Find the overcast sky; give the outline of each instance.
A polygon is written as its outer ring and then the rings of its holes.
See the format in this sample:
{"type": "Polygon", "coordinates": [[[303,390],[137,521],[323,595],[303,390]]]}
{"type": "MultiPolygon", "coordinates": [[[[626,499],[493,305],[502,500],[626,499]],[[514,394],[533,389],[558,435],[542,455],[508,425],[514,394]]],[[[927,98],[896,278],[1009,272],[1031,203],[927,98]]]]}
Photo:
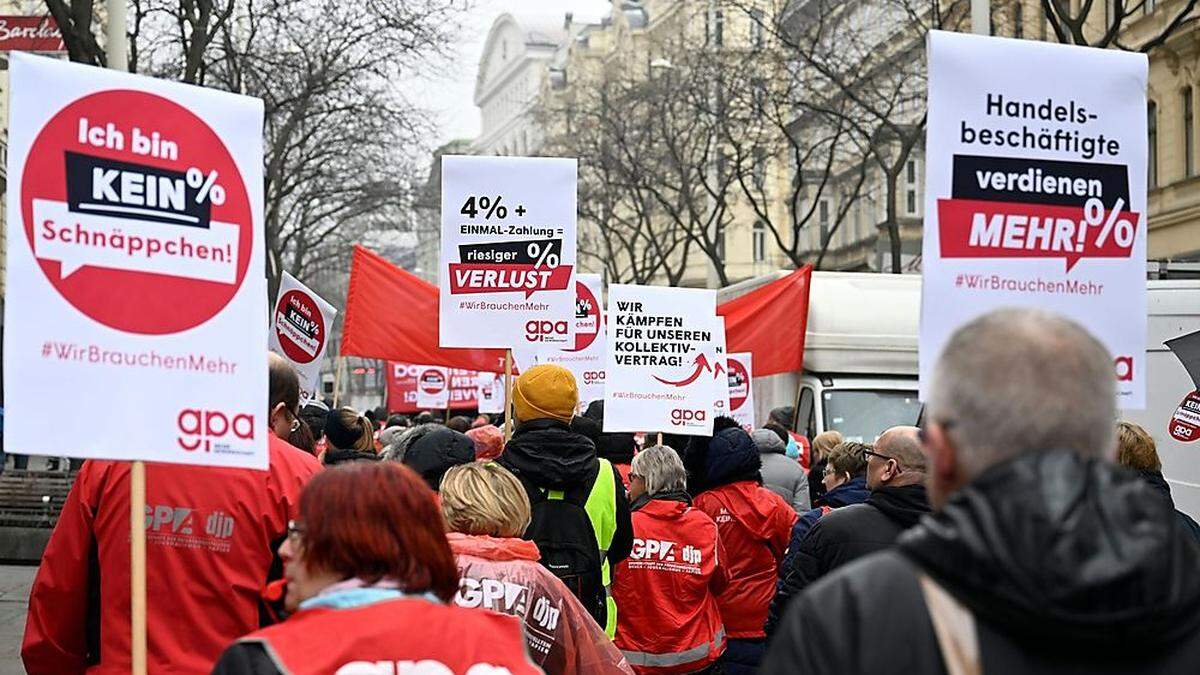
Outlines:
{"type": "Polygon", "coordinates": [[[479,113],[473,102],[474,83],[484,43],[494,20],[503,13],[511,11],[523,15],[545,15],[561,20],[566,12],[572,11],[578,19],[598,20],[607,14],[612,0],[476,0],[474,8],[466,18],[459,43],[455,47],[455,57],[446,69],[444,76],[427,78],[414,83],[413,100],[419,105],[432,113],[439,127],[437,140],[432,148],[457,138],[473,139],[478,135],[480,128],[479,113]]]}

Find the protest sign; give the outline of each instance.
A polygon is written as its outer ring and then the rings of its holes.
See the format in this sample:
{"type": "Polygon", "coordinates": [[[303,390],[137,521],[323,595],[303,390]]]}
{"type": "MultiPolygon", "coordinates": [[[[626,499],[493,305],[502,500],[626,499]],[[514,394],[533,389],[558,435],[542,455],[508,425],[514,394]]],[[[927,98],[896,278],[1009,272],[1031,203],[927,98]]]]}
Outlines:
{"type": "Polygon", "coordinates": [[[332,326],[337,312],[335,308],[285,271],[281,279],[279,291],[269,333],[269,348],[291,362],[299,377],[301,405],[312,399],[320,386],[320,365],[327,344],[328,332],[332,326]]]}
{"type": "Polygon", "coordinates": [[[477,393],[476,393],[478,412],[482,413],[495,414],[504,412],[504,376],[493,373],[480,372],[477,378],[477,393]]]}
{"type": "Polygon", "coordinates": [[[746,429],[753,429],[755,424],[752,379],[753,372],[752,363],[752,353],[744,352],[727,354],[727,371],[729,402],[729,415],[746,429]]]}
{"type": "Polygon", "coordinates": [[[417,390],[416,395],[416,403],[418,407],[423,409],[434,408],[447,408],[450,400],[450,369],[442,367],[430,366],[421,366],[416,379],[417,390]]]}
{"type": "MultiPolygon", "coordinates": [[[[408,414],[419,412],[424,408],[447,406],[418,406],[418,378],[426,370],[426,366],[390,361],[387,384],[387,405],[389,412],[408,414]]],[[[481,374],[473,370],[452,368],[448,372],[449,385],[448,394],[448,407],[452,410],[468,410],[477,407],[477,379],[481,374]]]]}
{"type": "Polygon", "coordinates": [[[574,339],[571,345],[560,347],[527,347],[514,349],[514,356],[520,369],[527,369],[537,364],[552,363],[568,368],[575,377],[579,393],[580,409],[584,408],[590,402],[603,399],[605,372],[605,335],[603,319],[602,292],[602,282],[599,274],[576,274],[576,300],[574,320],[574,339]]]}
{"type": "Polygon", "coordinates": [[[1002,306],[1040,307],[1074,319],[1098,337],[1114,356],[1118,408],[1144,408],[1146,363],[1146,255],[1147,57],[1136,53],[933,31],[929,40],[929,116],[927,128],[922,313],[919,355],[922,399],[926,398],[932,367],[951,332],[974,317],[1002,306]]]}
{"type": "Polygon", "coordinates": [[[713,323],[713,333],[711,343],[705,346],[705,353],[715,354],[712,360],[714,380],[714,397],[713,410],[714,416],[729,416],[729,409],[730,393],[728,385],[728,377],[726,351],[726,342],[724,317],[716,316],[713,323]]]}
{"type": "Polygon", "coordinates": [[[267,468],[267,311],[262,213],[262,103],[258,99],[17,53],[10,57],[11,98],[7,176],[7,277],[5,354],[7,450],[19,453],[267,468]],[[101,401],[108,412],[77,421],[53,411],[93,409],[101,401]],[[63,442],[74,436],[87,442],[63,442]]]}
{"type": "Polygon", "coordinates": [[[439,338],[441,347],[503,347],[569,345],[573,339],[574,286],[571,282],[576,258],[576,163],[575,159],[510,157],[446,156],[442,157],[442,231],[439,282],[440,293],[439,338]]]}
{"type": "Polygon", "coordinates": [[[630,285],[609,285],[604,431],[664,431],[688,435],[711,434],[714,402],[718,396],[714,368],[716,354],[712,352],[717,322],[715,311],[715,291],[703,289],[664,288],[630,285]]]}

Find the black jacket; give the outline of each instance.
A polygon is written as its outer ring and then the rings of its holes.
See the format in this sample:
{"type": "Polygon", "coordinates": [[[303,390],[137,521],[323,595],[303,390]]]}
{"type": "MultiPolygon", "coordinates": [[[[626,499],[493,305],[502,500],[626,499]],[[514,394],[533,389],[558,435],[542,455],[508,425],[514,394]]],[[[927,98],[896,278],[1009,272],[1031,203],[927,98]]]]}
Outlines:
{"type": "Polygon", "coordinates": [[[901,535],[896,550],[875,553],[840,568],[809,588],[788,611],[764,662],[763,674],[803,673],[939,675],[946,672],[916,575],[925,571],[974,613],[984,673],[1106,674],[1111,673],[1197,673],[1200,654],[1200,547],[1176,520],[1169,505],[1139,478],[1104,461],[1083,459],[1068,451],[1028,454],[994,467],[953,495],[942,509],[901,535]]]}
{"type": "Polygon", "coordinates": [[[920,517],[931,512],[924,484],[897,487],[883,486],[873,490],[865,502],[833,510],[816,522],[794,552],[790,552],[780,573],[780,582],[770,608],[766,627],[768,634],[772,634],[792,598],[797,597],[806,588],[831,571],[853,560],[891,547],[903,531],[916,524],[920,517]]]}
{"type": "MultiPolygon", "coordinates": [[[[1148,482],[1160,496],[1167,500],[1174,510],[1174,504],[1169,485],[1160,471],[1144,470],[1139,472],[1142,478],[1148,482]]],[[[1200,541],[1200,525],[1187,514],[1175,509],[1176,518],[1193,537],[1200,541]]]]}
{"type": "MultiPolygon", "coordinates": [[[[568,490],[583,485],[590,486],[595,482],[600,466],[594,445],[590,439],[572,430],[567,424],[551,419],[538,419],[520,424],[497,461],[523,481],[543,489],[568,490]]],[[[629,506],[620,475],[615,466],[612,469],[616,487],[616,528],[606,558],[613,567],[629,556],[633,542],[633,533],[629,506]]]]}

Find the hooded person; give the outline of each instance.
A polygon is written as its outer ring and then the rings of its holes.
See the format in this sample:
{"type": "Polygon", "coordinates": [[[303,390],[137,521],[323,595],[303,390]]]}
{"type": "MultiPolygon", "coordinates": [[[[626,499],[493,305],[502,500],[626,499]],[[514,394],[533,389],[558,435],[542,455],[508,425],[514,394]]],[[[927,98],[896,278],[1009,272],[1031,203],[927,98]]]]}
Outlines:
{"type": "Polygon", "coordinates": [[[481,608],[518,617],[524,623],[527,648],[532,660],[547,673],[566,675],[632,673],[625,659],[564,583],[542,565],[536,543],[519,538],[531,520],[531,508],[523,486],[511,473],[495,462],[474,462],[449,469],[442,481],[440,505],[448,531],[447,536],[461,580],[454,602],[461,607],[481,608]],[[498,588],[521,588],[521,596],[493,592],[498,588]]]}
{"type": "Polygon", "coordinates": [[[330,410],[325,427],[325,434],[328,441],[328,448],[322,458],[323,463],[328,466],[355,461],[374,461],[379,459],[375,446],[374,426],[367,417],[348,407],[343,407],[330,410]]]}
{"type": "Polygon", "coordinates": [[[628,556],[633,543],[629,508],[619,474],[608,460],[597,457],[593,442],[570,427],[578,401],[578,390],[573,374],[556,364],[541,364],[522,373],[515,382],[513,396],[517,428],[497,461],[520,480],[532,505],[532,518],[523,538],[536,542],[542,554],[542,563],[562,578],[611,637],[615,633],[617,608],[606,591],[611,582],[610,568],[628,556]]]}
{"type": "Polygon", "coordinates": [[[809,471],[811,467],[811,445],[808,438],[792,430],[795,420],[795,408],[790,406],[773,408],[769,413],[769,422],[777,425],[784,429],[789,438],[785,452],[787,456],[798,461],[805,471],[809,471]]]}
{"type": "Polygon", "coordinates": [[[1200,546],[1174,515],[1171,505],[1135,474],[1114,464],[1116,397],[1112,352],[1077,323],[1037,309],[1011,309],[989,312],[963,325],[948,338],[931,373],[922,439],[927,461],[927,488],[933,512],[901,535],[895,548],[868,555],[826,575],[792,603],[774,635],[762,675],[873,673],[940,675],[947,672],[1046,674],[1130,675],[1198,672],[1200,649],[1200,546]]]}
{"type": "Polygon", "coordinates": [[[763,485],[783,498],[798,515],[807,511],[810,507],[807,475],[802,467],[786,455],[786,431],[772,424],[772,428],[757,429],[753,432],[752,438],[760,454],[761,470],[763,485]]]}
{"type": "Polygon", "coordinates": [[[392,445],[394,451],[385,453],[383,459],[401,462],[418,473],[434,491],[438,492],[443,477],[450,468],[475,461],[475,442],[465,434],[440,425],[430,424],[413,429],[405,438],[402,452],[400,442],[392,445]]]}
{"type": "Polygon", "coordinates": [[[684,461],[689,473],[689,492],[694,495],[694,506],[715,520],[729,564],[730,583],[716,596],[728,638],[728,647],[721,660],[725,672],[734,675],[755,673],[766,645],[764,627],[769,605],[775,591],[778,566],[783,557],[796,515],[790,504],[761,484],[761,457],[750,436],[732,418],[718,417],[714,422],[714,434],[711,438],[695,437],[689,447],[684,461]]]}
{"type": "Polygon", "coordinates": [[[472,429],[465,433],[475,442],[475,460],[493,460],[499,457],[503,449],[504,443],[503,431],[497,427],[490,424],[486,424],[472,429]]]}
{"type": "MultiPolygon", "coordinates": [[[[629,476],[631,463],[637,447],[636,439],[634,433],[601,432],[595,441],[598,456],[608,460],[618,469],[625,487],[629,486],[629,476]]],[[[604,420],[604,404],[603,400],[592,401],[582,416],[595,421],[602,431],[604,420]]]]}

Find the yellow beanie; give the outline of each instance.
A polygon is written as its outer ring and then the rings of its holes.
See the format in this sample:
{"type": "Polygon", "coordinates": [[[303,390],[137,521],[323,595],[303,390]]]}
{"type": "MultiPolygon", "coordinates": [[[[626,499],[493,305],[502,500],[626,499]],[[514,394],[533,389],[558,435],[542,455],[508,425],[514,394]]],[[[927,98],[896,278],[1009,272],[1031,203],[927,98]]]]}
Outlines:
{"type": "Polygon", "coordinates": [[[515,382],[513,393],[516,419],[522,422],[548,418],[570,423],[578,403],[578,391],[575,379],[570,371],[561,366],[553,364],[544,364],[536,366],[521,374],[515,382]]]}

